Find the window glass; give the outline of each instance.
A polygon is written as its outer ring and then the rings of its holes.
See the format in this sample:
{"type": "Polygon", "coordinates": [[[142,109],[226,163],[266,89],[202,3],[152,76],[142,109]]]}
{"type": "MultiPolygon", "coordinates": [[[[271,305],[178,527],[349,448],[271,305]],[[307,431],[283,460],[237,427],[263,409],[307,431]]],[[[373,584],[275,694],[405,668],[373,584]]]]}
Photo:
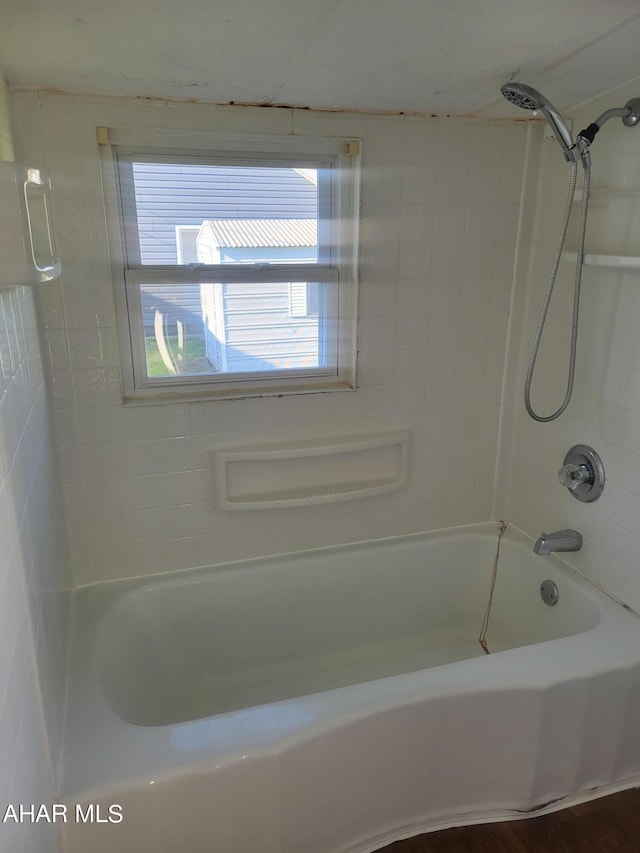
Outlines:
{"type": "Polygon", "coordinates": [[[322,282],[279,282],[266,283],[226,282],[204,282],[197,284],[146,284],[139,287],[144,335],[144,347],[147,377],[198,376],[327,368],[331,359],[327,331],[327,312],[321,307],[328,303],[327,292],[332,286],[322,282]],[[304,293],[304,301],[294,297],[298,293],[304,293]]]}
{"type": "Polygon", "coordinates": [[[318,169],[292,167],[215,165],[174,162],[140,162],[124,160],[130,165],[134,205],[135,227],[127,229],[129,257],[138,258],[142,265],[167,265],[200,262],[209,264],[228,263],[315,263],[318,259],[317,237],[318,205],[318,169]],[[194,242],[196,258],[192,262],[194,242]]]}

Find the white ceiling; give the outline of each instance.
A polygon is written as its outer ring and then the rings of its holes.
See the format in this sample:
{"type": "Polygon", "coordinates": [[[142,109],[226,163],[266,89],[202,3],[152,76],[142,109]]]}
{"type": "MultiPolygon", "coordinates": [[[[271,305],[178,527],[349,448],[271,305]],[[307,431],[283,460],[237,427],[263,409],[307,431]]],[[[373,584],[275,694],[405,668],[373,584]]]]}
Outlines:
{"type": "Polygon", "coordinates": [[[501,83],[514,78],[538,87],[560,109],[571,107],[640,75],[640,6],[638,0],[108,0],[6,0],[0,7],[0,59],[9,82],[17,87],[43,87],[70,91],[327,108],[455,114],[514,115],[519,112],[498,95],[501,83]]]}

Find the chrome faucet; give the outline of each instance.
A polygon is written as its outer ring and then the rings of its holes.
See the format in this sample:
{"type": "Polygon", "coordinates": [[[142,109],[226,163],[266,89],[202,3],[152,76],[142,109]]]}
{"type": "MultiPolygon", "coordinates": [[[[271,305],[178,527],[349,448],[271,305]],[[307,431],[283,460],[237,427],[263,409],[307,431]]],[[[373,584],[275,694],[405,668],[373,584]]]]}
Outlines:
{"type": "Polygon", "coordinates": [[[534,545],[534,553],[540,555],[547,555],[554,552],[579,551],[582,546],[582,535],[577,531],[570,529],[566,529],[550,533],[542,533],[534,545]]]}

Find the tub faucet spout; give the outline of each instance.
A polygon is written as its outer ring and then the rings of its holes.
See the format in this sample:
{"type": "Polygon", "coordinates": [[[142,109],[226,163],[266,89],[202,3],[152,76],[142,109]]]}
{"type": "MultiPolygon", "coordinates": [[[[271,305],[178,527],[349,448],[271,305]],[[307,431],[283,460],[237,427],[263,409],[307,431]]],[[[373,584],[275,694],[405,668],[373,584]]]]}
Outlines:
{"type": "Polygon", "coordinates": [[[534,546],[534,553],[540,555],[547,555],[553,552],[579,551],[582,546],[582,535],[577,531],[570,529],[566,529],[550,533],[543,533],[537,540],[534,546]]]}

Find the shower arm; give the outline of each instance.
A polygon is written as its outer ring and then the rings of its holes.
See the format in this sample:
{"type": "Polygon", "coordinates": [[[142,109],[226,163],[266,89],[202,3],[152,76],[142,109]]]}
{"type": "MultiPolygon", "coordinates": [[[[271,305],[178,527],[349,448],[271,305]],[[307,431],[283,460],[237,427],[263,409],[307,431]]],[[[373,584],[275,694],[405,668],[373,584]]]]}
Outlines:
{"type": "Polygon", "coordinates": [[[640,120],[640,98],[635,98],[630,100],[622,107],[610,109],[604,112],[593,122],[584,129],[578,135],[578,144],[584,152],[593,141],[603,124],[611,118],[616,117],[620,117],[625,126],[632,127],[636,125],[640,120]]]}

